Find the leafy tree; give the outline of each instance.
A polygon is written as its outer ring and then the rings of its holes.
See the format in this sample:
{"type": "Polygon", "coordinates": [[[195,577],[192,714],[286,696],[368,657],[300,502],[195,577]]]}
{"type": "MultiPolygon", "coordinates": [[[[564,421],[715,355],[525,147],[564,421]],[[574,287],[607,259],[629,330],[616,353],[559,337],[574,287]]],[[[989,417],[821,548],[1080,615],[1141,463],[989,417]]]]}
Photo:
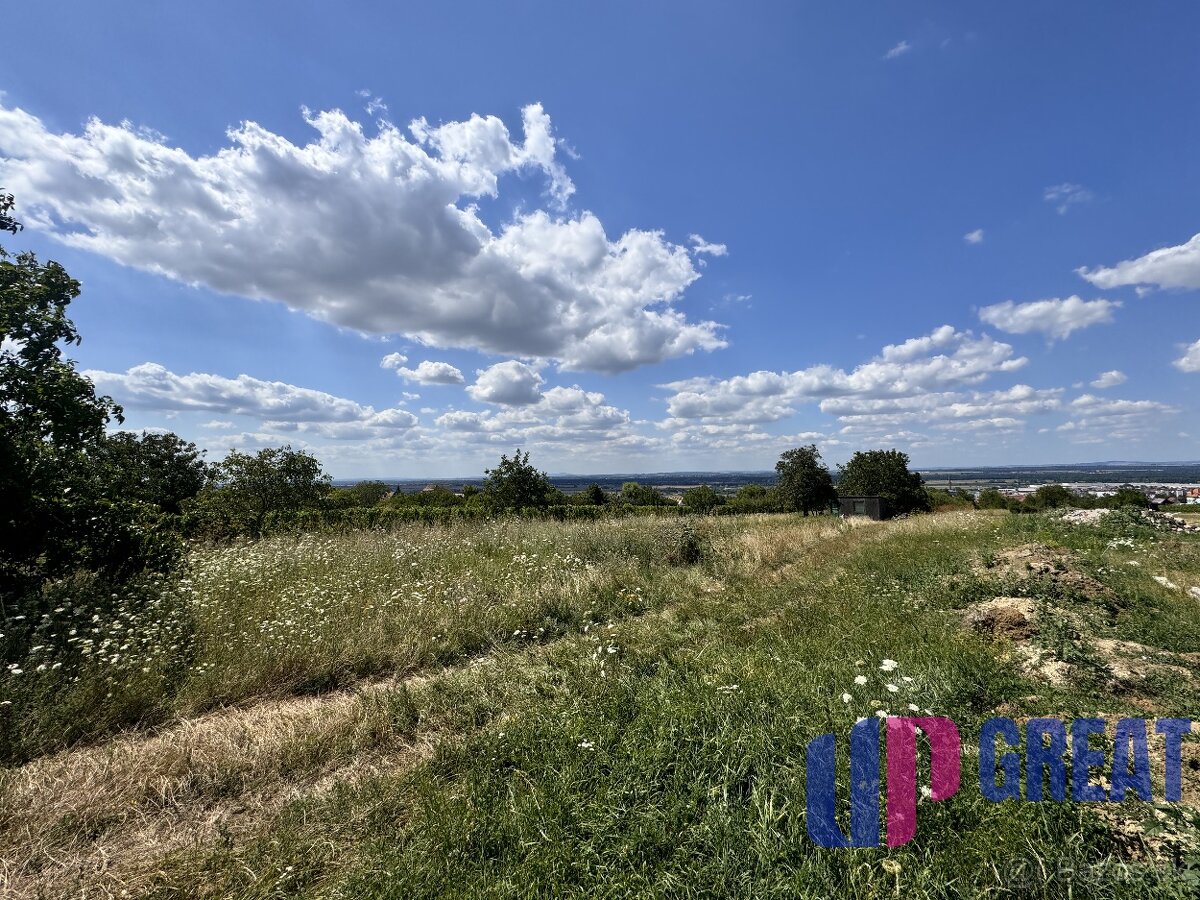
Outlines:
{"type": "Polygon", "coordinates": [[[909,456],[903,452],[894,449],[856,452],[845,466],[839,467],[838,493],[842,496],[878,496],[886,500],[895,514],[902,514],[914,511],[927,511],[931,509],[930,497],[925,488],[921,474],[908,470],[909,456]]]}
{"type": "Polygon", "coordinates": [[[578,505],[593,506],[605,506],[609,501],[609,497],[598,484],[593,483],[573,497],[571,501],[578,505]]]}
{"type": "Polygon", "coordinates": [[[1025,501],[1026,505],[1034,509],[1052,509],[1083,505],[1080,498],[1064,486],[1055,484],[1041,486],[1025,501]]]}
{"type": "Polygon", "coordinates": [[[1009,501],[996,488],[989,488],[981,491],[977,500],[977,505],[979,509],[1007,509],[1009,505],[1009,501]]]}
{"type": "Polygon", "coordinates": [[[1113,496],[1106,499],[1106,505],[1116,508],[1131,506],[1142,508],[1150,508],[1150,501],[1145,492],[1130,485],[1122,485],[1113,496]]]}
{"type": "MultiPolygon", "coordinates": [[[[12,257],[0,246],[0,594],[21,590],[44,576],[60,573],[77,565],[72,551],[88,544],[88,530],[119,528],[120,523],[111,519],[100,523],[81,511],[92,506],[87,491],[88,456],[103,444],[105,427],[114,418],[121,422],[121,410],[107,397],[97,396],[92,383],[76,371],[74,363],[63,357],[62,347],[80,343],[80,338],[65,310],[80,293],[80,285],[56,262],[40,263],[31,252],[12,257]]],[[[15,233],[21,226],[11,217],[12,196],[0,195],[0,229],[15,233]]]]}
{"type": "Polygon", "coordinates": [[[360,481],[347,489],[353,500],[355,506],[366,507],[374,506],[387,497],[390,491],[387,485],[380,481],[360,481]]]}
{"type": "Polygon", "coordinates": [[[622,486],[619,496],[620,503],[635,506],[664,506],[671,505],[671,501],[658,490],[650,486],[646,486],[636,482],[626,482],[622,486]]]}
{"type": "Polygon", "coordinates": [[[284,515],[319,507],[330,492],[330,477],[322,472],[320,462],[307,452],[294,450],[289,445],[281,448],[266,448],[252,455],[232,450],[224,460],[213,467],[210,483],[190,506],[197,528],[214,536],[249,533],[255,535],[263,534],[270,514],[284,515]]]}
{"type": "Polygon", "coordinates": [[[106,436],[95,452],[95,472],[113,497],[135,500],[156,506],[164,513],[178,515],[185,501],[197,495],[208,480],[209,468],[203,459],[204,452],[173,433],[136,433],[121,431],[106,436]]]}
{"type": "Polygon", "coordinates": [[[682,505],[694,512],[706,513],[725,502],[725,498],[720,495],[711,487],[707,485],[701,485],[685,491],[682,497],[682,505]]]}
{"type": "Polygon", "coordinates": [[[529,454],[517,449],[511,459],[504,454],[495,468],[485,470],[486,477],[483,489],[484,499],[491,508],[501,510],[519,510],[525,508],[544,508],[550,504],[554,490],[546,473],[535,468],[530,462],[529,454]]]}
{"type": "Polygon", "coordinates": [[[803,512],[806,516],[810,513],[828,511],[837,496],[828,468],[823,463],[814,443],[784,452],[775,466],[777,477],[776,493],[785,509],[803,512]]]}

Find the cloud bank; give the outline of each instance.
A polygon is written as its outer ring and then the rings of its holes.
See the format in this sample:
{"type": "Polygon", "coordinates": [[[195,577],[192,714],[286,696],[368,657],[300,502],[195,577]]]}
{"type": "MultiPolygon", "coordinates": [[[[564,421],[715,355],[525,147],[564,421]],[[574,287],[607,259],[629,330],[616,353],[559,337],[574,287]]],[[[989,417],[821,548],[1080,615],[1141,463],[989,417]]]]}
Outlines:
{"type": "MultiPolygon", "coordinates": [[[[502,120],[492,115],[436,125],[417,118],[405,132],[382,119],[369,134],[339,110],[304,114],[316,137],[301,146],[250,121],[228,131],[228,145],[212,155],[194,156],[147,131],[90,120],[80,134],[53,134],[36,116],[0,105],[0,184],[21,197],[25,221],[66,243],[127,265],[228,294],[278,302],[336,325],[376,334],[400,333],[429,345],[471,348],[502,355],[557,360],[564,369],[615,372],[725,345],[716,322],[690,320],[671,304],[700,276],[687,247],[669,242],[660,231],[635,229],[611,238],[594,213],[565,211],[575,187],[560,161],[550,118],[538,103],[522,110],[523,140],[515,140],[502,120]],[[476,204],[483,198],[499,198],[505,174],[540,174],[549,208],[518,212],[495,231],[485,223],[476,204]]],[[[725,248],[705,242],[695,249],[712,255],[725,248]]]]}

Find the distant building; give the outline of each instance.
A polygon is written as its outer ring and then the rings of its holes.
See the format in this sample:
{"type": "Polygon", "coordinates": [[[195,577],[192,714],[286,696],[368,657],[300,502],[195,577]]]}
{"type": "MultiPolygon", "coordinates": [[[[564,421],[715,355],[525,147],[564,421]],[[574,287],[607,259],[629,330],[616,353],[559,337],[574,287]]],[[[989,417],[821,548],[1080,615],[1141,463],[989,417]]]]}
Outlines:
{"type": "Polygon", "coordinates": [[[876,496],[838,497],[839,509],[841,516],[865,516],[878,521],[892,517],[888,502],[883,498],[876,496]]]}

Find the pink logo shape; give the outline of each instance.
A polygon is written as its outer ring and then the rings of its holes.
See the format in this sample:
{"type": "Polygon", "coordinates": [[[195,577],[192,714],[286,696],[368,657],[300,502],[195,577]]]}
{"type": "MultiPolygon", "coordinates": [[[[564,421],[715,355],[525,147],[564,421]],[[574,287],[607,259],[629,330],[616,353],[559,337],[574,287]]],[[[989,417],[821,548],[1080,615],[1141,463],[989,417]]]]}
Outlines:
{"type": "Polygon", "coordinates": [[[916,732],[918,728],[929,737],[931,751],[931,798],[935,801],[944,800],[954,795],[960,788],[961,746],[959,733],[953,721],[945,717],[888,717],[886,750],[887,770],[887,846],[892,847],[908,843],[916,834],[916,732]]]}

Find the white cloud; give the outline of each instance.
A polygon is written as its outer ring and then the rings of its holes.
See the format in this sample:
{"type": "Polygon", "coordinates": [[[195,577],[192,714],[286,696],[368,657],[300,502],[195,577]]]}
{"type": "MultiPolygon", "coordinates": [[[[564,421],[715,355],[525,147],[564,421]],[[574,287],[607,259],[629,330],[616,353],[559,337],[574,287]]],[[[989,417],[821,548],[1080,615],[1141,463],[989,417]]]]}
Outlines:
{"type": "Polygon", "coordinates": [[[1180,370],[1184,372],[1191,373],[1200,372],[1200,340],[1198,340],[1187,347],[1182,356],[1174,361],[1173,365],[1180,370]]]}
{"type": "Polygon", "coordinates": [[[301,146],[250,121],[228,131],[230,145],[211,155],[193,156],[140,129],[91,120],[80,134],[56,134],[23,110],[0,107],[0,183],[21,197],[25,221],[69,245],[180,281],[243,297],[277,301],[337,325],[375,334],[403,333],[428,345],[468,347],[505,355],[557,359],[564,368],[613,372],[725,345],[716,322],[691,320],[670,305],[700,276],[686,247],[668,242],[660,231],[633,229],[611,239],[595,214],[563,212],[575,188],[560,161],[549,117],[537,103],[522,109],[523,141],[515,142],[500,118],[478,116],[434,126],[419,118],[405,132],[382,120],[371,137],[339,110],[305,114],[316,140],[301,146]],[[502,176],[540,172],[551,209],[521,212],[494,233],[479,216],[474,200],[499,197],[502,176]]]}
{"type": "Polygon", "coordinates": [[[539,389],[544,380],[535,368],[514,360],[510,360],[492,365],[486,369],[478,370],[476,383],[467,387],[467,391],[475,400],[502,405],[526,405],[538,402],[543,397],[539,389]]]}
{"type": "Polygon", "coordinates": [[[1056,205],[1057,212],[1061,215],[1067,214],[1071,206],[1095,199],[1093,193],[1081,185],[1070,183],[1064,183],[1045,188],[1043,195],[1046,201],[1056,205]]]}
{"type": "Polygon", "coordinates": [[[463,384],[465,380],[463,373],[456,367],[444,361],[423,361],[414,369],[401,366],[394,367],[397,375],[409,381],[413,381],[425,384],[442,384],[446,385],[463,384]]]}
{"type": "Polygon", "coordinates": [[[1071,419],[1058,427],[1057,431],[1071,434],[1071,439],[1083,443],[1095,443],[1101,441],[1140,441],[1155,433],[1163,418],[1178,413],[1176,408],[1159,401],[1110,399],[1084,393],[1070,403],[1071,419]]]}
{"type": "Polygon", "coordinates": [[[532,404],[479,412],[452,410],[438,417],[434,423],[456,441],[471,441],[502,446],[569,446],[582,452],[590,448],[621,448],[627,451],[649,449],[658,439],[645,438],[634,431],[628,412],[606,404],[602,393],[583,391],[579,386],[565,387],[557,386],[539,394],[532,404]]]}
{"type": "Polygon", "coordinates": [[[1122,372],[1118,370],[1110,370],[1100,374],[1096,379],[1090,382],[1090,386],[1097,389],[1106,389],[1120,385],[1127,381],[1127,376],[1122,372]]]}
{"type": "Polygon", "coordinates": [[[1200,289],[1200,233],[1184,244],[1155,250],[1141,257],[1121,262],[1112,267],[1082,268],[1076,270],[1079,275],[1091,283],[1103,289],[1134,285],[1151,285],[1163,288],[1200,289]]]}
{"type": "Polygon", "coordinates": [[[902,40],[886,52],[883,58],[887,60],[895,59],[911,51],[913,46],[906,40],[902,40]]]}
{"type": "Polygon", "coordinates": [[[908,397],[950,387],[978,383],[994,373],[1016,371],[1028,361],[1024,358],[1014,358],[1011,345],[995,341],[987,335],[976,337],[969,332],[959,332],[950,326],[942,326],[928,335],[885,347],[876,357],[848,372],[823,364],[792,372],[760,371],[723,380],[707,378],[690,379],[664,385],[675,392],[668,400],[669,415],[680,420],[702,419],[729,422],[772,422],[794,414],[797,403],[850,397],[871,399],[908,397]]]}
{"type": "Polygon", "coordinates": [[[404,366],[407,362],[407,357],[399,352],[393,352],[381,358],[380,367],[390,369],[398,369],[404,366]]]}
{"type": "MultiPolygon", "coordinates": [[[[333,437],[348,437],[409,429],[417,423],[416,417],[401,409],[376,410],[372,407],[316,390],[274,381],[264,381],[244,374],[233,378],[204,373],[175,374],[159,364],[147,362],[131,368],[123,374],[88,369],[82,373],[92,380],[99,392],[109,393],[119,402],[128,406],[163,411],[204,411],[260,418],[267,427],[277,430],[303,431],[333,437]]],[[[213,421],[204,427],[228,426],[227,422],[213,421]]]]}
{"type": "Polygon", "coordinates": [[[984,239],[984,230],[981,228],[968,232],[963,237],[964,241],[970,244],[975,245],[981,244],[984,239]]]}
{"type": "Polygon", "coordinates": [[[719,243],[714,243],[706,241],[703,237],[694,233],[689,235],[689,239],[693,245],[693,252],[700,254],[708,254],[714,256],[726,256],[728,252],[727,245],[719,243]]]}
{"type": "Polygon", "coordinates": [[[1121,302],[1102,299],[1086,302],[1076,295],[1065,299],[1049,299],[1020,304],[1009,301],[982,308],[979,312],[981,320],[1007,332],[1021,334],[1040,332],[1053,339],[1067,338],[1074,331],[1094,325],[1113,321],[1113,311],[1121,306],[1121,302]]]}

